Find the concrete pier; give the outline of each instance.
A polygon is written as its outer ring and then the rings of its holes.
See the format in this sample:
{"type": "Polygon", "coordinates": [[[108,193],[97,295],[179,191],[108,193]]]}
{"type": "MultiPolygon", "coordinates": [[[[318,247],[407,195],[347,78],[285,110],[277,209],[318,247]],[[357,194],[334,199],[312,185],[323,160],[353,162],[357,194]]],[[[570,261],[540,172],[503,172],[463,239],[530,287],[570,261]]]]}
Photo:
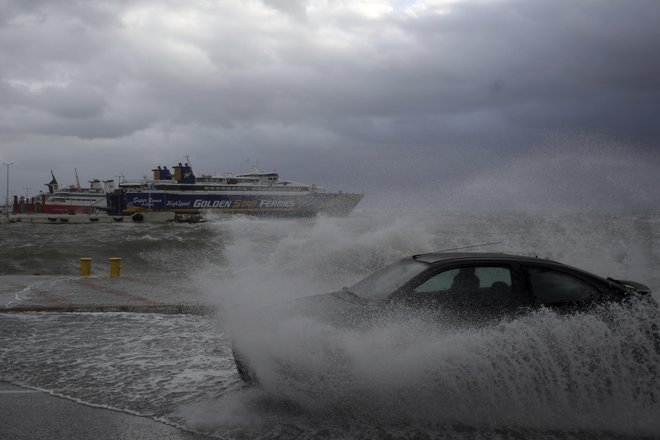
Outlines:
{"type": "Polygon", "coordinates": [[[84,224],[107,223],[131,221],[130,217],[115,217],[103,214],[77,214],[73,215],[63,214],[13,214],[8,217],[2,217],[0,223],[23,223],[46,224],[84,224]]]}
{"type": "Polygon", "coordinates": [[[0,276],[0,312],[102,312],[173,313],[212,313],[214,309],[199,292],[192,289],[185,283],[179,284],[171,281],[164,283],[163,277],[145,276],[125,276],[118,278],[111,278],[106,274],[95,276],[46,276],[14,275],[0,276]]]}
{"type": "Polygon", "coordinates": [[[131,215],[116,216],[103,213],[95,214],[13,214],[8,217],[4,216],[0,217],[0,224],[17,223],[52,224],[56,225],[69,224],[97,224],[120,223],[164,223],[178,221],[175,212],[162,211],[164,212],[142,212],[131,215]]]}

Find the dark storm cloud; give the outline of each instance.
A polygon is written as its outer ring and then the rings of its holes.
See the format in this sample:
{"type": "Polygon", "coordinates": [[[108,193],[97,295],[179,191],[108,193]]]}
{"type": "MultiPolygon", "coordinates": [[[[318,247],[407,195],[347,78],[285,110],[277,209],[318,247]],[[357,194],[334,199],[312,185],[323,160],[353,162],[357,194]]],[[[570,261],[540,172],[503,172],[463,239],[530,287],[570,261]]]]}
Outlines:
{"type": "Polygon", "coordinates": [[[660,4],[656,1],[561,0],[369,1],[254,1],[248,2],[6,2],[0,9],[0,131],[3,142],[0,159],[36,169],[39,174],[58,165],[42,161],[26,150],[60,148],[62,160],[104,177],[119,171],[137,178],[158,162],[178,162],[184,153],[200,159],[206,173],[234,169],[248,157],[291,177],[365,192],[373,198],[387,199],[387,191],[395,187],[398,194],[429,194],[429,203],[486,206],[484,191],[502,203],[512,205],[540,199],[569,200],[573,207],[594,199],[591,193],[604,186],[610,196],[597,197],[600,204],[642,207],[657,204],[660,196],[644,189],[659,184],[660,177],[634,176],[624,182],[602,179],[601,162],[594,163],[590,155],[606,154],[626,162],[660,165],[658,110],[660,99],[660,4]],[[547,149],[569,158],[572,164],[540,154],[547,149]],[[544,163],[556,173],[525,172],[516,167],[541,170],[544,163]],[[452,191],[451,196],[438,200],[439,189],[452,191]],[[622,149],[612,149],[611,145],[630,145],[622,149]],[[589,148],[580,147],[588,138],[589,148]]]}
{"type": "MultiPolygon", "coordinates": [[[[637,133],[640,126],[644,126],[647,135],[658,136],[657,125],[647,110],[659,98],[658,77],[660,61],[654,54],[660,46],[658,27],[654,25],[660,18],[660,5],[656,2],[559,1],[547,2],[522,1],[518,2],[497,2],[457,7],[454,13],[426,18],[424,24],[411,28],[410,32],[437,49],[433,64],[435,72],[449,75],[453,80],[448,89],[439,86],[437,98],[446,97],[438,109],[450,112],[493,111],[505,117],[510,124],[525,129],[578,128],[603,129],[615,124],[628,134],[637,133]],[[628,130],[626,122],[634,118],[636,122],[628,130]]],[[[425,78],[424,85],[432,79],[425,78]]]]}

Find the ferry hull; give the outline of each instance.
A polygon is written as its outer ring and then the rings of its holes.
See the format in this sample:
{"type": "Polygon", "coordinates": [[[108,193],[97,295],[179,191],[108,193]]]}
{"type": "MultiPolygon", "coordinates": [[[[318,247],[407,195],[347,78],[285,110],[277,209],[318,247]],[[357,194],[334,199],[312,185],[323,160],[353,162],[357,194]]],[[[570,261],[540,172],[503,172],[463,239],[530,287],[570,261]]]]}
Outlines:
{"type": "Polygon", "coordinates": [[[46,214],[92,214],[104,211],[104,209],[92,206],[66,205],[53,205],[45,204],[41,206],[41,213],[46,214]]]}
{"type": "Polygon", "coordinates": [[[122,196],[122,214],[130,214],[143,211],[169,211],[178,214],[200,214],[205,213],[228,214],[238,214],[259,216],[306,217],[324,214],[335,216],[341,216],[348,215],[364,195],[349,193],[306,193],[298,195],[288,194],[277,195],[271,194],[219,194],[205,193],[189,194],[177,192],[161,191],[149,192],[125,192],[122,196]]]}
{"type": "Polygon", "coordinates": [[[30,199],[14,196],[14,201],[12,207],[13,214],[47,214],[52,215],[97,214],[107,211],[107,201],[106,194],[96,192],[92,193],[81,191],[70,193],[60,193],[51,198],[44,194],[39,197],[33,197],[30,199]],[[82,193],[88,200],[79,201],[82,193]],[[52,199],[57,199],[57,202],[53,202],[52,199]],[[75,198],[79,200],[71,200],[75,198]]]}

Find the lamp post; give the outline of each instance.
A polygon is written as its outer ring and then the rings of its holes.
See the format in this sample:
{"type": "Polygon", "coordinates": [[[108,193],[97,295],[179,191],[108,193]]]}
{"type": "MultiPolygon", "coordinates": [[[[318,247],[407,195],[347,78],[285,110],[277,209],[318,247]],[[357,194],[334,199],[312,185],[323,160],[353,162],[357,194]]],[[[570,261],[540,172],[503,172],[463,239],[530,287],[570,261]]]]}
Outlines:
{"type": "Polygon", "coordinates": [[[13,163],[4,163],[4,164],[6,168],[6,184],[7,182],[6,195],[5,212],[7,219],[9,216],[9,207],[8,209],[9,203],[9,167],[13,165],[13,163]]]}

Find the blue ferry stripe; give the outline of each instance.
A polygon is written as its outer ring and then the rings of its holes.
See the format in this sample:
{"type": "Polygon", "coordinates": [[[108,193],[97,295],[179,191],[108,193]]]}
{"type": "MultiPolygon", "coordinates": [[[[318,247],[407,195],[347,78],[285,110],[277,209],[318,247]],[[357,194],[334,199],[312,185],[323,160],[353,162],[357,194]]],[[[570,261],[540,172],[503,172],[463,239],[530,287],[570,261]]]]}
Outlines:
{"type": "Polygon", "coordinates": [[[124,210],[127,212],[150,212],[154,211],[167,212],[194,212],[194,213],[206,211],[252,211],[256,212],[289,211],[310,211],[315,210],[313,206],[302,206],[304,207],[281,208],[162,208],[164,209],[156,208],[155,209],[144,207],[130,207],[124,210]]]}
{"type": "Polygon", "coordinates": [[[328,211],[348,213],[362,199],[362,194],[331,192],[313,185],[301,185],[289,182],[279,182],[277,173],[244,174],[233,177],[221,177],[203,176],[197,180],[188,164],[182,165],[175,166],[173,175],[165,168],[154,168],[154,180],[143,182],[138,188],[133,184],[125,186],[116,205],[122,213],[132,213],[146,211],[159,211],[181,213],[201,213],[205,212],[234,213],[275,214],[279,213],[297,215],[328,211]]]}

